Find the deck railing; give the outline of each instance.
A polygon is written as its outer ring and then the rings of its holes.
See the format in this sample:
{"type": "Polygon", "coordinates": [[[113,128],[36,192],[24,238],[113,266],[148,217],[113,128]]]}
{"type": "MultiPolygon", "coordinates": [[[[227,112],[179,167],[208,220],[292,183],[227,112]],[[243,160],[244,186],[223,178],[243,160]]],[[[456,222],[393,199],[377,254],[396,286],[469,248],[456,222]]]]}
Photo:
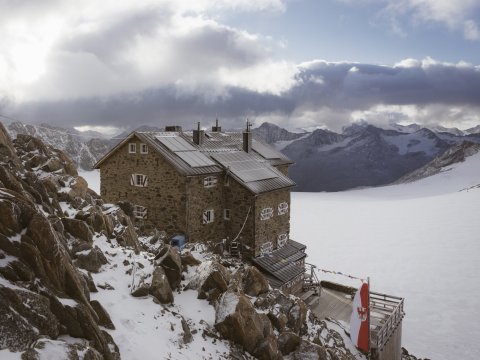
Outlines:
{"type": "Polygon", "coordinates": [[[371,321],[370,325],[371,329],[371,338],[370,340],[372,349],[382,350],[390,338],[394,333],[402,320],[405,314],[403,310],[404,303],[404,299],[402,298],[374,292],[370,292],[370,307],[371,321]]]}

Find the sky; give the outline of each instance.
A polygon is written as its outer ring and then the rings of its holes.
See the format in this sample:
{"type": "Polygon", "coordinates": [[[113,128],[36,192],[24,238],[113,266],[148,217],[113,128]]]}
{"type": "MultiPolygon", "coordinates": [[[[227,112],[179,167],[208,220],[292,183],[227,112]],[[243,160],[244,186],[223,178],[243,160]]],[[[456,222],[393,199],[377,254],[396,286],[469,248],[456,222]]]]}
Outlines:
{"type": "Polygon", "coordinates": [[[173,123],[192,129],[198,121],[206,128],[218,117],[223,128],[240,128],[249,119],[257,126],[266,120],[290,129],[322,127],[337,131],[353,121],[365,120],[377,125],[399,122],[405,124],[414,122],[428,126],[437,124],[463,129],[480,125],[480,0],[470,0],[170,0],[85,0],[80,2],[64,0],[0,0],[0,115],[30,123],[48,123],[52,125],[115,132],[144,124],[162,126],[173,123]]]}

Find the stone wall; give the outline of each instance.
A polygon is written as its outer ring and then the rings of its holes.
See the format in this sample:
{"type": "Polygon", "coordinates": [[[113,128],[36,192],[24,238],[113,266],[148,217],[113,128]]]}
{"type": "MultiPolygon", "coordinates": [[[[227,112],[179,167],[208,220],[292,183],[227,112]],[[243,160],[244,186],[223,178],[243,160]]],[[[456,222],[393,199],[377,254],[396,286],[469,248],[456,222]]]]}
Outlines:
{"type": "Polygon", "coordinates": [[[260,245],[271,241],[274,251],[277,247],[277,242],[279,234],[286,234],[289,239],[290,223],[290,189],[284,189],[263,194],[258,196],[255,206],[255,252],[254,256],[260,256],[260,245]],[[261,220],[261,211],[266,208],[273,208],[273,216],[267,220],[261,220]],[[278,205],[285,201],[288,205],[288,212],[280,216],[278,213],[278,205]]]}
{"type": "Polygon", "coordinates": [[[228,186],[224,186],[224,205],[226,209],[230,209],[230,220],[225,222],[225,230],[229,240],[232,240],[240,233],[237,241],[241,244],[242,256],[248,259],[253,256],[254,242],[254,218],[255,208],[254,204],[255,200],[255,196],[243,186],[233,179],[231,177],[228,182],[228,186]],[[241,233],[240,232],[245,221],[247,219],[244,227],[241,233]]]}
{"type": "Polygon", "coordinates": [[[213,174],[191,177],[187,177],[187,201],[186,205],[187,217],[187,233],[189,237],[189,241],[196,242],[204,242],[209,241],[218,242],[225,238],[224,203],[224,196],[223,191],[224,187],[223,180],[223,174],[213,174]],[[214,210],[214,218],[213,222],[206,224],[203,223],[203,213],[210,209],[214,210]],[[216,176],[217,180],[217,184],[212,187],[204,187],[204,179],[208,176],[216,176]]]}
{"type": "Polygon", "coordinates": [[[275,166],[277,169],[281,171],[284,175],[288,176],[289,174],[288,175],[289,167],[291,165],[285,164],[287,165],[281,165],[275,166]]]}
{"type": "Polygon", "coordinates": [[[140,148],[141,140],[135,137],[115,151],[100,167],[101,196],[108,201],[114,203],[123,200],[127,200],[134,204],[146,207],[148,212],[147,220],[137,220],[136,225],[144,226],[146,231],[154,227],[164,230],[170,235],[177,233],[186,233],[186,177],[179,174],[174,167],[167,162],[163,157],[150,148],[147,154],[140,154],[140,148]],[[145,188],[131,185],[131,177],[133,173],[148,175],[148,184],[145,188]],[[128,144],[133,142],[137,144],[136,148],[137,152],[133,154],[128,153],[128,144]]]}

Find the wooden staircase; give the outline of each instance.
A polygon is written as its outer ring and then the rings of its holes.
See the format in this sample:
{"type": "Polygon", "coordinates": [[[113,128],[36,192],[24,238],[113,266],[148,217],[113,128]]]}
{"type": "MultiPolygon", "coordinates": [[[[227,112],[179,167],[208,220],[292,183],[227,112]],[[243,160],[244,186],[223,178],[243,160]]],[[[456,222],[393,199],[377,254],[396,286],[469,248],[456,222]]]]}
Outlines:
{"type": "Polygon", "coordinates": [[[232,241],[230,245],[230,255],[233,257],[239,257],[240,253],[239,248],[239,243],[235,241],[232,241]]]}

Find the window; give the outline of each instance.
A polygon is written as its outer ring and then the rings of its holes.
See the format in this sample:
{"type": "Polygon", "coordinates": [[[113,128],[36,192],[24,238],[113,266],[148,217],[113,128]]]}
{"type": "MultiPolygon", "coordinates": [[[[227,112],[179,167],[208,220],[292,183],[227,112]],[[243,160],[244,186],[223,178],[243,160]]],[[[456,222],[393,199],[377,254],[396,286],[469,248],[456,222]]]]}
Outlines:
{"type": "Polygon", "coordinates": [[[272,252],[273,249],[272,242],[268,242],[261,244],[260,249],[260,255],[263,256],[272,252]]]}
{"type": "Polygon", "coordinates": [[[146,187],[148,184],[148,178],[146,175],[140,174],[132,174],[131,179],[131,185],[139,187],[146,187]]]}
{"type": "Polygon", "coordinates": [[[278,215],[283,215],[287,213],[288,211],[288,204],[287,202],[283,202],[278,205],[278,215]]]}
{"type": "Polygon", "coordinates": [[[206,187],[207,188],[216,186],[217,182],[217,177],[215,176],[209,176],[205,178],[204,179],[204,187],[206,187]]]}
{"type": "Polygon", "coordinates": [[[136,153],[136,143],[129,143],[129,153],[136,153]]]}
{"type": "Polygon", "coordinates": [[[287,234],[280,234],[278,237],[278,243],[277,248],[281,248],[286,245],[288,239],[287,234]]]}
{"type": "Polygon", "coordinates": [[[136,220],[137,219],[146,219],[147,215],[147,208],[139,205],[134,205],[133,213],[136,220]]]}
{"type": "Polygon", "coordinates": [[[147,144],[143,144],[143,142],[140,146],[140,153],[143,154],[147,154],[148,152],[148,148],[147,144]]]}
{"type": "Polygon", "coordinates": [[[230,209],[224,209],[224,220],[230,220],[230,209]]]}
{"type": "Polygon", "coordinates": [[[203,224],[205,224],[212,223],[214,220],[214,211],[215,210],[211,209],[203,212],[203,224]]]}
{"type": "Polygon", "coordinates": [[[273,209],[271,208],[263,208],[260,214],[260,220],[267,220],[273,217],[273,209]]]}

